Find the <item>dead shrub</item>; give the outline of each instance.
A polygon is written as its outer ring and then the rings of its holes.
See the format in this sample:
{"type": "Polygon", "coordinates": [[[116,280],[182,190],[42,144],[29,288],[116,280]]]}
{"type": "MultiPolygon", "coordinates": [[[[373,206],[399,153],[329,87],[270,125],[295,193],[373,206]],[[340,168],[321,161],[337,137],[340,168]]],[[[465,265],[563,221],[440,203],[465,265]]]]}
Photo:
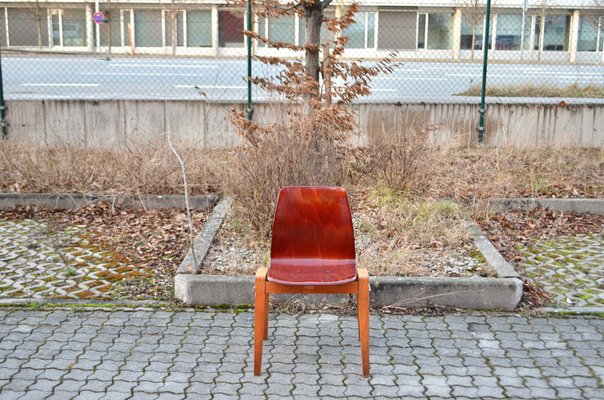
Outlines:
{"type": "Polygon", "coordinates": [[[368,168],[373,177],[390,188],[403,192],[420,190],[420,178],[426,173],[426,169],[430,164],[431,146],[428,138],[427,131],[404,130],[387,135],[384,135],[378,143],[371,145],[366,149],[368,156],[368,168]]]}
{"type": "MultiPolygon", "coordinates": [[[[76,193],[109,192],[126,194],[149,193],[155,194],[174,193],[183,193],[182,176],[179,166],[164,140],[148,143],[128,143],[114,149],[84,149],[77,145],[62,143],[35,146],[17,143],[10,140],[0,140],[0,189],[18,192],[67,192],[76,193]]],[[[187,161],[187,168],[192,185],[191,192],[199,194],[217,190],[220,184],[216,170],[212,168],[210,160],[221,157],[221,155],[196,150],[187,161]]]]}
{"type": "Polygon", "coordinates": [[[243,219],[249,222],[256,232],[265,238],[269,234],[278,192],[282,187],[292,185],[315,185],[338,186],[343,184],[346,175],[344,148],[334,143],[333,139],[319,131],[306,130],[305,124],[301,123],[284,128],[267,129],[263,132],[262,139],[253,146],[239,150],[236,155],[234,164],[228,176],[227,189],[236,196],[238,203],[238,211],[243,219]]]}

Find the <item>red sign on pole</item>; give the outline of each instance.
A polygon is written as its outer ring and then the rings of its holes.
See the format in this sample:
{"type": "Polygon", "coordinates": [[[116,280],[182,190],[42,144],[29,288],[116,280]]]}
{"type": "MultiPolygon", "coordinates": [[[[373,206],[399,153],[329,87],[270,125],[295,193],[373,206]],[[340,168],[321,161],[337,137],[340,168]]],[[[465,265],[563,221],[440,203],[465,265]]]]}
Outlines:
{"type": "Polygon", "coordinates": [[[101,12],[95,12],[93,15],[93,21],[97,24],[101,24],[104,22],[105,18],[104,14],[101,12]]]}

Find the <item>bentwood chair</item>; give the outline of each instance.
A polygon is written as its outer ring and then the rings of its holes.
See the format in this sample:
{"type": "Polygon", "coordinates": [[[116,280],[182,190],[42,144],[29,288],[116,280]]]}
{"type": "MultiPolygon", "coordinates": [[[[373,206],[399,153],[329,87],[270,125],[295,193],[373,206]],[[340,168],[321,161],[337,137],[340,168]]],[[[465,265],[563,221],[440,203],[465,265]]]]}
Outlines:
{"type": "Polygon", "coordinates": [[[273,225],[270,263],[268,268],[258,268],[255,279],[254,363],[254,375],[261,375],[263,339],[268,339],[268,315],[269,295],[277,293],[327,294],[357,294],[358,328],[361,351],[363,376],[369,376],[369,283],[367,270],[356,266],[354,234],[348,198],[345,189],[337,187],[286,187],[280,190],[273,225]]]}

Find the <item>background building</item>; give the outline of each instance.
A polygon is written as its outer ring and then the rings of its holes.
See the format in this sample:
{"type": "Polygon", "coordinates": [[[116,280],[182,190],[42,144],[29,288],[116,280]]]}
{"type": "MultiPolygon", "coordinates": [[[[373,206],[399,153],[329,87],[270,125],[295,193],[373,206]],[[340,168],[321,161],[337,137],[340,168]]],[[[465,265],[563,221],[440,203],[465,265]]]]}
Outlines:
{"type": "MultiPolygon", "coordinates": [[[[244,34],[245,11],[230,7],[225,1],[179,0],[153,2],[137,0],[121,0],[101,1],[98,7],[105,16],[105,23],[94,24],[95,3],[76,0],[18,1],[0,1],[0,42],[2,47],[9,50],[31,52],[78,52],[112,54],[155,54],[210,57],[244,57],[246,53],[244,34]]],[[[378,1],[359,1],[361,9],[356,22],[346,33],[350,39],[346,57],[371,59],[383,57],[393,50],[397,50],[399,59],[436,60],[481,60],[484,29],[484,0],[418,0],[378,1]]],[[[600,0],[494,0],[491,28],[488,42],[491,60],[586,63],[604,63],[604,7],[600,0]]],[[[296,15],[277,19],[254,18],[254,30],[272,40],[303,44],[304,24],[296,15]]],[[[254,41],[254,53],[261,55],[297,56],[291,52],[269,48],[263,43],[254,41]]],[[[338,13],[338,5],[329,8],[328,13],[338,13]]]]}

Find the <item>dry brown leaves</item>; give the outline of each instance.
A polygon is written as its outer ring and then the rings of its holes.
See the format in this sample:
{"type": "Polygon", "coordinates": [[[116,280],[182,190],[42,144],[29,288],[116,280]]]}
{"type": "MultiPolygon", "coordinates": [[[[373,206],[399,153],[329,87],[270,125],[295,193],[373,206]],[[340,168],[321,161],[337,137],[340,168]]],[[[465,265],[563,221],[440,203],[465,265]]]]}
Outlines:
{"type": "Polygon", "coordinates": [[[536,208],[531,211],[512,210],[497,214],[487,219],[483,219],[478,221],[491,240],[508,261],[518,262],[521,258],[514,247],[519,244],[529,246],[538,241],[547,240],[560,235],[571,235],[601,232],[604,222],[604,216],[600,215],[568,213],[541,208],[536,208]]]}
{"type": "MultiPolygon", "coordinates": [[[[108,251],[115,256],[116,261],[134,267],[136,271],[141,273],[140,277],[124,281],[115,294],[123,298],[171,299],[174,273],[189,248],[189,230],[188,223],[184,210],[176,209],[143,210],[119,208],[103,202],[80,208],[65,210],[52,210],[29,206],[20,206],[8,211],[0,211],[0,219],[33,219],[46,222],[50,229],[60,230],[75,225],[82,231],[93,247],[103,251],[108,251]]],[[[200,230],[207,217],[207,212],[195,210],[192,215],[196,232],[200,230]]]]}
{"type": "MultiPolygon", "coordinates": [[[[529,247],[536,242],[550,239],[562,235],[575,235],[601,232],[604,228],[604,215],[582,214],[560,212],[542,208],[536,208],[531,211],[512,210],[497,214],[486,219],[477,220],[489,238],[505,259],[519,267],[524,257],[518,251],[517,246],[521,245],[529,247]]],[[[549,295],[528,279],[523,278],[524,286],[523,306],[531,308],[542,305],[549,299],[549,295]]]]}

